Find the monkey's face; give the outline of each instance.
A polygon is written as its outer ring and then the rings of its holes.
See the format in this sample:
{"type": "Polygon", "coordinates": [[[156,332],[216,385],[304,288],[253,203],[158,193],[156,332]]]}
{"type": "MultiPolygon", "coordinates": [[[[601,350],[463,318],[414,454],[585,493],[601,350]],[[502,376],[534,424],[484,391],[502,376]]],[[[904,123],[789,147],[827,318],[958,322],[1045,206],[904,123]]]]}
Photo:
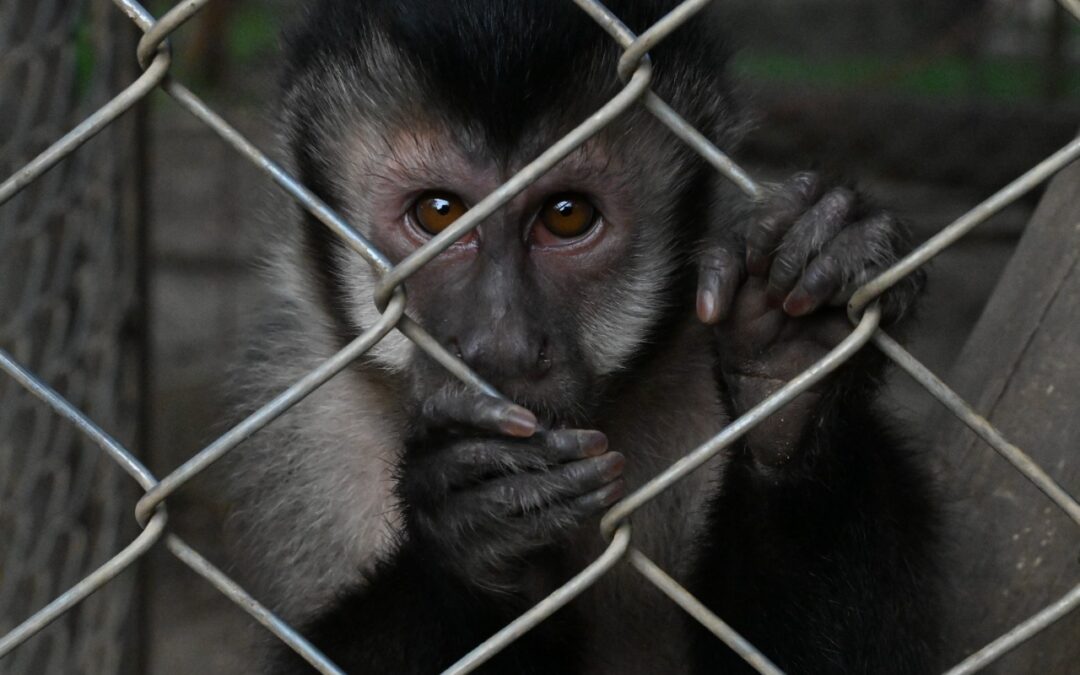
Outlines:
{"type": "MultiPolygon", "coordinates": [[[[586,418],[602,388],[597,386],[640,350],[670,301],[670,287],[677,264],[672,235],[675,203],[672,179],[645,178],[639,164],[598,140],[575,152],[406,281],[407,312],[444,345],[501,391],[555,423],[586,418]]],[[[512,175],[526,160],[497,161],[478,147],[469,147],[461,133],[422,134],[414,130],[380,138],[380,148],[354,136],[335,189],[341,207],[394,262],[402,259],[445,228],[512,175]]],[[[376,363],[408,373],[412,394],[421,400],[454,381],[452,376],[400,336],[392,336],[373,353],[376,363]]],[[[340,281],[347,290],[349,321],[356,330],[371,324],[373,276],[364,262],[342,252],[340,281]]]]}
{"type": "MultiPolygon", "coordinates": [[[[300,178],[394,261],[400,261],[607,103],[622,87],[615,73],[621,52],[604,30],[577,8],[562,3],[501,1],[484,4],[483,18],[460,14],[474,3],[382,3],[338,3],[294,43],[284,102],[286,132],[300,178]]],[[[702,161],[643,109],[635,108],[625,113],[405,282],[408,314],[497,388],[555,422],[581,420],[604,393],[603,385],[662,336],[666,315],[678,308],[693,309],[693,286],[676,289],[693,247],[705,229],[702,161]]],[[[670,40],[669,52],[656,70],[653,87],[697,128],[708,129],[715,140],[731,135],[721,50],[683,49],[670,40]]],[[[379,319],[371,296],[377,280],[367,264],[314,222],[305,235],[313,276],[343,337],[353,336],[379,319]]],[[[454,379],[394,331],[367,356],[368,364],[407,374],[415,397],[422,400],[454,379]]],[[[628,2],[618,8],[633,25],[650,26],[663,9],[650,3],[628,2]]]]}

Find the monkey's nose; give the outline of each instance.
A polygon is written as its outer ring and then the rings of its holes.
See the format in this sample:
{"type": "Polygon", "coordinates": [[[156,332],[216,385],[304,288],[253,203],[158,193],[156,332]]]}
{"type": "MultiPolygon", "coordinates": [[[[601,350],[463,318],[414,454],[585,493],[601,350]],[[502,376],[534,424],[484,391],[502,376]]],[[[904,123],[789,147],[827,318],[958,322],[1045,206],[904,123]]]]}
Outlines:
{"type": "Polygon", "coordinates": [[[538,380],[546,376],[551,369],[553,361],[550,342],[545,335],[536,341],[499,334],[497,330],[469,339],[451,338],[447,343],[447,349],[483,377],[495,380],[505,379],[538,380]]]}

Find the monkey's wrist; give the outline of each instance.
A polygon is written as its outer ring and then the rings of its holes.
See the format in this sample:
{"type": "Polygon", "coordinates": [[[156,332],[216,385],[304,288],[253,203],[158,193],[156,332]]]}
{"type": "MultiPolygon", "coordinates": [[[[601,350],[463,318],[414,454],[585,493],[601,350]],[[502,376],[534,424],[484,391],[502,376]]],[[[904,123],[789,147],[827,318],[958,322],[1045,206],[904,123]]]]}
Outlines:
{"type": "MultiPolygon", "coordinates": [[[[808,428],[818,410],[822,395],[819,391],[811,390],[803,393],[755,426],[746,434],[745,441],[756,462],[764,466],[774,468],[786,465],[795,457],[801,447],[808,428]]],[[[741,415],[747,412],[785,385],[788,380],[752,375],[727,373],[725,377],[729,387],[736,414],[741,415]]]]}

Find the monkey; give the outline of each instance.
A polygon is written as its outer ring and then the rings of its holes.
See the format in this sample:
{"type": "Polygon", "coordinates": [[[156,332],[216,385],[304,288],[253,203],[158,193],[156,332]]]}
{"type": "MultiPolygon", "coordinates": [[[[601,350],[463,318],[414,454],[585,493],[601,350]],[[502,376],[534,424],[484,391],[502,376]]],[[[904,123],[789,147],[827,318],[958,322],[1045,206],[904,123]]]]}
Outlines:
{"type": "MultiPolygon", "coordinates": [[[[407,314],[507,398],[495,398],[464,385],[398,332],[392,333],[236,454],[231,491],[233,527],[261,598],[347,672],[427,673],[443,670],[586,566],[605,549],[597,524],[605,511],[820,358],[852,329],[842,307],[853,291],[911,249],[903,222],[844,181],[802,170],[751,201],[639,105],[623,113],[405,282],[407,314]]],[[[783,670],[810,673],[925,673],[937,654],[936,507],[932,476],[877,403],[885,359],[868,348],[632,515],[632,543],[783,670]]],[[[619,46],[574,3],[532,0],[316,0],[289,35],[281,88],[282,135],[290,170],[395,263],[423,244],[619,92],[619,46]]],[[[482,667],[481,672],[546,673],[750,672],[749,666],[630,567],[622,563],[482,667]]],[[[273,306],[246,360],[240,395],[254,401],[286,386],[376,322],[376,272],[312,216],[298,211],[277,221],[270,265],[273,306]]],[[[652,90],[721,149],[735,153],[751,127],[718,13],[709,7],[651,50],[652,90]]],[[[632,30],[642,32],[675,6],[674,0],[609,0],[606,6],[632,30]]],[[[916,272],[879,298],[885,326],[911,314],[923,280],[916,272]]],[[[283,649],[267,656],[267,673],[308,672],[299,657],[283,649]]]]}

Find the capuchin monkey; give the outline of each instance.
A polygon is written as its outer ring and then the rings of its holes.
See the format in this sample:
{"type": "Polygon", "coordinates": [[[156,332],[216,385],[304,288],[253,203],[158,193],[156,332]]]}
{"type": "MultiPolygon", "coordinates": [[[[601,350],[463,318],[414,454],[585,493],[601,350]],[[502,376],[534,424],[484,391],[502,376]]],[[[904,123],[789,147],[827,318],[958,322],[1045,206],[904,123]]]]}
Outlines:
{"type": "MultiPolygon", "coordinates": [[[[233,521],[261,597],[348,672],[433,673],[447,667],[594,560],[606,548],[597,526],[602,513],[820,358],[852,329],[842,307],[854,289],[896,260],[909,247],[906,228],[846,185],[813,172],[797,173],[753,204],[641,107],[636,105],[406,281],[407,314],[508,398],[504,402],[467,388],[396,331],[237,453],[233,521]]],[[[933,661],[936,634],[935,506],[926,472],[874,406],[884,361],[870,348],[632,516],[632,543],[777,664],[794,673],[923,673],[933,661]]],[[[548,0],[318,0],[292,35],[283,83],[283,135],[297,176],[396,263],[426,242],[619,92],[617,43],[570,1],[548,0]]],[[[750,668],[627,565],[621,563],[575,600],[495,657],[482,671],[515,673],[740,673],[750,668]]],[[[244,398],[265,401],[374,323],[376,274],[311,216],[282,217],[272,269],[277,303],[247,366],[244,398]]],[[[651,51],[654,91],[722,149],[734,150],[747,129],[716,18],[706,10],[651,51]]],[[[672,0],[608,1],[606,5],[634,31],[643,31],[677,4],[672,0]]],[[[908,314],[922,280],[913,274],[880,299],[886,326],[908,314]]],[[[267,660],[270,673],[308,672],[306,664],[283,648],[267,660]]]]}

